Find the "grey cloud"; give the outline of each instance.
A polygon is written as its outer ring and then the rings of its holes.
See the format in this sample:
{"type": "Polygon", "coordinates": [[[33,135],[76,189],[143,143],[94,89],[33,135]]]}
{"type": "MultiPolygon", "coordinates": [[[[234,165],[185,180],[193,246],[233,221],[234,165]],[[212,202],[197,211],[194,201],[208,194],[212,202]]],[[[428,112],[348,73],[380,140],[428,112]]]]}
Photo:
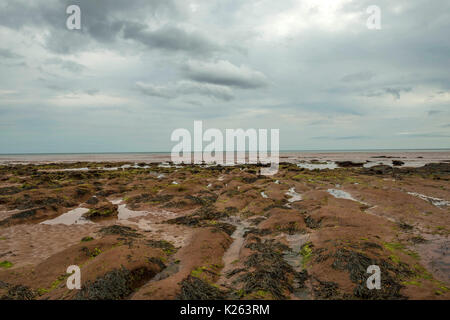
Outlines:
{"type": "Polygon", "coordinates": [[[225,101],[229,101],[235,98],[234,97],[233,93],[228,87],[211,84],[207,84],[194,82],[190,81],[180,81],[176,83],[163,86],[149,84],[138,82],[136,84],[138,89],[145,95],[158,97],[167,99],[171,99],[180,97],[180,96],[196,94],[205,96],[225,101]]]}
{"type": "Polygon", "coordinates": [[[369,71],[367,72],[362,71],[364,72],[361,72],[350,74],[347,75],[342,78],[342,81],[347,82],[348,82],[367,81],[372,79],[372,78],[376,75],[369,71]]]}
{"type": "Polygon", "coordinates": [[[84,142],[94,135],[103,149],[132,148],[137,150],[151,146],[167,146],[167,135],[148,130],[190,125],[193,118],[214,119],[216,126],[235,125],[242,127],[281,127],[281,146],[290,144],[299,148],[370,147],[448,147],[450,41],[448,35],[450,2],[446,0],[409,0],[386,0],[336,1],[336,5],[347,3],[342,12],[333,12],[334,5],[326,9],[321,2],[306,16],[297,15],[297,1],[255,1],[196,1],[199,10],[191,13],[189,0],[0,0],[0,29],[4,51],[0,52],[0,87],[6,92],[20,88],[20,94],[8,94],[0,99],[1,118],[14,123],[16,131],[5,129],[0,136],[0,152],[36,150],[43,152],[42,141],[48,141],[48,150],[56,152],[84,150],[84,142]],[[82,30],[67,30],[65,9],[70,4],[79,4],[82,11],[82,30]],[[366,29],[366,8],[374,3],[382,9],[382,29],[377,31],[366,29]],[[61,108],[57,99],[78,95],[86,108],[78,107],[74,101],[69,108],[61,108]],[[55,131],[54,126],[62,127],[61,142],[50,143],[55,131]],[[410,132],[412,128],[420,130],[416,136],[396,135],[396,132],[410,132]],[[413,104],[402,97],[414,88],[413,104]],[[67,64],[62,61],[85,64],[87,68],[79,75],[80,66],[67,64]],[[99,131],[110,126],[112,131],[99,131]],[[28,104],[28,109],[21,108],[21,104],[28,104]],[[145,84],[137,87],[139,79],[145,84]],[[92,116],[93,111],[103,113],[92,116]]]}
{"type": "Polygon", "coordinates": [[[46,60],[46,64],[51,65],[55,65],[59,66],[63,69],[73,72],[80,72],[84,70],[85,68],[84,66],[78,63],[68,60],[64,60],[60,58],[52,58],[46,60]]]}
{"type": "Polygon", "coordinates": [[[339,140],[349,140],[366,139],[370,139],[370,137],[364,136],[354,135],[356,136],[349,136],[337,137],[334,139],[339,140]]]}
{"type": "MultiPolygon", "coordinates": [[[[67,54],[85,50],[94,46],[92,41],[101,43],[110,46],[114,46],[124,27],[135,24],[135,21],[170,19],[185,19],[188,5],[182,0],[135,0],[131,1],[113,0],[66,0],[62,1],[56,0],[47,0],[30,3],[17,1],[13,3],[8,3],[6,7],[0,10],[0,25],[17,30],[30,26],[48,31],[44,39],[47,49],[59,54],[67,54]],[[79,5],[81,10],[82,30],[67,30],[65,25],[67,17],[65,11],[68,6],[74,4],[79,5]]],[[[172,40],[165,45],[161,35],[170,29],[161,29],[153,35],[153,42],[152,37],[142,32],[134,35],[141,41],[150,45],[158,44],[168,50],[174,48],[178,50],[185,49],[193,51],[195,45],[202,44],[202,38],[193,34],[183,34],[183,30],[173,31],[172,40]],[[184,35],[191,39],[183,39],[184,35]]],[[[132,33],[128,36],[133,37],[132,33]]]]}
{"type": "Polygon", "coordinates": [[[141,82],[137,82],[136,85],[139,90],[144,94],[149,96],[153,96],[157,97],[170,99],[175,97],[175,93],[170,88],[163,86],[158,86],[150,84],[143,83],[141,82]]]}
{"type": "Polygon", "coordinates": [[[96,89],[88,89],[83,92],[87,93],[89,95],[93,96],[98,94],[99,92],[100,94],[100,90],[96,89]]]}
{"type": "Polygon", "coordinates": [[[12,51],[8,49],[0,48],[0,57],[8,59],[14,59],[21,58],[22,56],[18,54],[17,54],[12,51]]]}
{"type": "Polygon", "coordinates": [[[262,73],[241,65],[240,67],[234,65],[228,61],[221,60],[214,63],[195,61],[190,61],[185,67],[185,73],[188,78],[195,81],[235,87],[245,89],[254,89],[264,87],[268,85],[268,81],[265,75],[262,73]]]}
{"type": "Polygon", "coordinates": [[[59,85],[53,84],[48,84],[47,83],[46,88],[57,91],[63,91],[67,90],[67,89],[59,85]]]}
{"type": "Polygon", "coordinates": [[[409,87],[388,87],[378,91],[372,92],[365,94],[365,96],[370,97],[379,97],[387,94],[392,95],[393,98],[397,100],[401,98],[401,93],[404,92],[411,92],[413,88],[409,87]]]}
{"type": "Polygon", "coordinates": [[[392,95],[395,99],[400,99],[400,93],[403,92],[409,92],[413,89],[411,88],[384,88],[385,92],[392,95]]]}
{"type": "Polygon", "coordinates": [[[23,62],[0,62],[1,64],[6,66],[9,67],[26,67],[28,66],[27,63],[23,62]]]}
{"type": "Polygon", "coordinates": [[[174,25],[165,25],[155,30],[151,30],[142,24],[136,23],[124,23],[123,37],[126,39],[131,39],[140,42],[150,49],[159,49],[173,51],[183,51],[203,55],[218,50],[220,47],[205,35],[197,31],[187,31],[174,25]]]}
{"type": "Polygon", "coordinates": [[[408,138],[446,138],[450,137],[450,134],[444,133],[413,133],[409,134],[406,134],[401,136],[408,138]]]}
{"type": "Polygon", "coordinates": [[[367,139],[371,139],[371,137],[360,135],[357,135],[353,136],[321,136],[313,137],[310,139],[319,140],[354,140],[367,139]]]}
{"type": "Polygon", "coordinates": [[[428,115],[431,116],[433,116],[441,113],[444,111],[438,110],[430,110],[429,112],[428,110],[428,115]]]}

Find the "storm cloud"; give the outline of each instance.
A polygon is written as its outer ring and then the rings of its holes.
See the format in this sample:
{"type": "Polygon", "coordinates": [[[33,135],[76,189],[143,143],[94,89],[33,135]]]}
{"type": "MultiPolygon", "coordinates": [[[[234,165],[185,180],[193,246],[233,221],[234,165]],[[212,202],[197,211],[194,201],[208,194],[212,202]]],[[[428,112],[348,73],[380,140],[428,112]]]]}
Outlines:
{"type": "Polygon", "coordinates": [[[395,2],[387,0],[291,0],[281,1],[121,0],[0,0],[0,153],[45,152],[167,151],[171,149],[170,132],[181,127],[190,129],[194,120],[205,120],[205,127],[228,128],[279,128],[281,149],[449,148],[450,122],[450,40],[448,36],[450,1],[400,0],[395,2]],[[66,8],[74,3],[81,8],[81,30],[68,30],[66,8]],[[381,9],[381,30],[369,30],[366,25],[368,17],[366,8],[375,4],[381,9]]]}

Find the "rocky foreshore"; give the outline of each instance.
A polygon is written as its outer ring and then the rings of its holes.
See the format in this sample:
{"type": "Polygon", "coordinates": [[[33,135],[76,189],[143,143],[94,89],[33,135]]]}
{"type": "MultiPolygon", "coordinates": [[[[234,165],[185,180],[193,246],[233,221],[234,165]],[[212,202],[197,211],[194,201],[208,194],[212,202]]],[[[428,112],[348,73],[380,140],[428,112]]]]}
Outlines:
{"type": "Polygon", "coordinates": [[[387,158],[379,165],[379,157],[373,165],[367,166],[365,161],[349,160],[330,167],[324,159],[281,162],[276,176],[261,176],[257,165],[216,166],[206,165],[176,165],[158,162],[90,162],[0,165],[0,299],[450,299],[450,273],[449,242],[450,224],[450,162],[430,163],[416,167],[409,167],[387,158]],[[367,269],[371,265],[379,266],[381,273],[381,290],[369,290],[366,285],[367,269]],[[81,290],[69,290],[66,284],[70,264],[81,268],[81,290]]]}

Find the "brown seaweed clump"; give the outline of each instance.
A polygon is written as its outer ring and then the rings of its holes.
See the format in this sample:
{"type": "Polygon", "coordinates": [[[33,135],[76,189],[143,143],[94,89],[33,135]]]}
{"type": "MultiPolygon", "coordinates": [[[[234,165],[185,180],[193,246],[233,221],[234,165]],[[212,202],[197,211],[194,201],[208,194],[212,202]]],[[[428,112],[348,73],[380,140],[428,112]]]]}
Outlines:
{"type": "Polygon", "coordinates": [[[221,300],[225,299],[225,293],[219,289],[211,285],[207,282],[197,277],[189,275],[188,277],[181,282],[181,291],[177,298],[180,300],[221,300]]]}
{"type": "Polygon", "coordinates": [[[89,210],[84,216],[86,219],[95,220],[93,221],[98,220],[106,218],[110,218],[118,215],[118,206],[110,203],[105,203],[89,210]]]}
{"type": "Polygon", "coordinates": [[[122,269],[115,269],[98,278],[92,282],[87,282],[77,294],[75,297],[76,300],[119,300],[124,299],[130,295],[137,287],[155,275],[150,269],[142,268],[131,271],[122,267],[122,269]]]}
{"type": "Polygon", "coordinates": [[[267,240],[262,242],[256,237],[257,241],[246,246],[248,248],[255,251],[245,262],[245,266],[253,270],[238,277],[237,282],[243,282],[242,294],[246,295],[254,293],[259,293],[264,295],[269,294],[276,299],[287,299],[287,292],[292,293],[294,289],[292,285],[293,279],[297,276],[302,277],[284,260],[283,253],[290,248],[278,242],[271,240],[267,240]]]}
{"type": "Polygon", "coordinates": [[[339,270],[345,270],[349,272],[351,282],[358,284],[354,290],[354,296],[361,299],[380,300],[400,300],[407,298],[399,293],[403,286],[396,281],[391,273],[392,273],[397,277],[404,275],[406,276],[410,274],[406,268],[395,267],[383,260],[379,261],[370,258],[358,252],[345,249],[338,249],[334,255],[335,260],[332,265],[333,268],[339,270]],[[382,276],[381,279],[381,290],[370,290],[367,288],[366,281],[368,277],[366,270],[371,265],[376,265],[380,266],[382,276]]]}
{"type": "MultiPolygon", "coordinates": [[[[0,297],[0,300],[33,300],[37,294],[27,286],[20,285],[17,285],[12,287],[11,287],[6,294],[0,297]]],[[[7,286],[9,285],[4,285],[7,286]]]]}

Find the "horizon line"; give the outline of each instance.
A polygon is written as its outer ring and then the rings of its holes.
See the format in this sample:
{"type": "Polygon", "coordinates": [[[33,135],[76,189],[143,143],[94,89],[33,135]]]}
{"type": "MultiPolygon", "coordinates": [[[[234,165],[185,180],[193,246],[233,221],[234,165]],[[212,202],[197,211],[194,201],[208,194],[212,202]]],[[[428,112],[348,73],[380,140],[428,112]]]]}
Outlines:
{"type": "MultiPolygon", "coordinates": [[[[291,149],[279,150],[280,153],[297,152],[371,152],[394,151],[450,151],[450,148],[377,148],[375,149],[291,149]]],[[[0,153],[0,156],[39,155],[77,155],[102,154],[167,154],[171,154],[171,151],[127,151],[123,152],[117,151],[113,151],[109,152],[33,152],[11,153],[0,153]]],[[[235,151],[230,152],[259,152],[257,151],[235,151]]],[[[226,151],[217,151],[220,152],[228,152],[226,151]]]]}

